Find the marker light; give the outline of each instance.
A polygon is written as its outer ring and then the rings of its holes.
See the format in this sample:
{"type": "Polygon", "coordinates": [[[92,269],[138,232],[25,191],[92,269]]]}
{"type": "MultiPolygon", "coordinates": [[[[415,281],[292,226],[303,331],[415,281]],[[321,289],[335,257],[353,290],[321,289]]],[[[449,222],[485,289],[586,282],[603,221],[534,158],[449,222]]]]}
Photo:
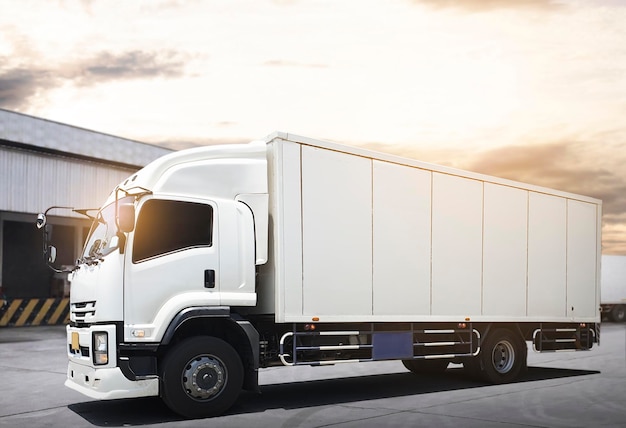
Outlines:
{"type": "Polygon", "coordinates": [[[105,332],[93,332],[93,359],[94,365],[104,365],[108,363],[108,334],[105,332]]]}

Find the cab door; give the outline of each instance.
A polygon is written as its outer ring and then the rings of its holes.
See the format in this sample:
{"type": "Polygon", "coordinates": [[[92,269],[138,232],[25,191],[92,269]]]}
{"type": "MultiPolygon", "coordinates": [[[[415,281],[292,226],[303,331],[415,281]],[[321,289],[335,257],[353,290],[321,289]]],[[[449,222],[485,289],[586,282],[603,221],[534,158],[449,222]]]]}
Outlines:
{"type": "Polygon", "coordinates": [[[129,238],[126,257],[126,271],[124,285],[124,306],[125,336],[127,340],[136,337],[139,330],[146,341],[157,340],[156,335],[162,334],[168,320],[192,302],[194,306],[220,306],[220,291],[219,259],[217,228],[217,205],[212,202],[193,200],[149,199],[140,203],[135,229],[129,238]]]}

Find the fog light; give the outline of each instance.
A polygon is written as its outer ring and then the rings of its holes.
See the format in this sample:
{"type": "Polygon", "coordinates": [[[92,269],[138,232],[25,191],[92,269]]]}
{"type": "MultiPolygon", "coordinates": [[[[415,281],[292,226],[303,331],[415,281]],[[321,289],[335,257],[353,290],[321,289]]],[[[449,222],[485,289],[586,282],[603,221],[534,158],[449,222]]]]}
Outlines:
{"type": "Polygon", "coordinates": [[[93,359],[94,365],[104,365],[108,363],[108,334],[105,332],[93,332],[93,344],[92,348],[93,352],[93,359]]]}

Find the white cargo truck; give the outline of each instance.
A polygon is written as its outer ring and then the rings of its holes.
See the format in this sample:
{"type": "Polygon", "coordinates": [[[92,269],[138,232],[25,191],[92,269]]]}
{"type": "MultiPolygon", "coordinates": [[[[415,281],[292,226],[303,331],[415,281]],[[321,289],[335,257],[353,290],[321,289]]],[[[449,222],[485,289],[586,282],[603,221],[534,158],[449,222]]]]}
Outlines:
{"type": "Polygon", "coordinates": [[[602,255],[602,262],[601,293],[601,306],[603,315],[605,315],[611,320],[617,322],[622,322],[626,321],[626,256],[612,255],[602,255]]]}
{"type": "MultiPolygon", "coordinates": [[[[242,389],[258,391],[258,368],[280,365],[318,365],[397,359],[414,373],[444,371],[450,362],[463,363],[467,370],[491,383],[514,381],[526,369],[527,341],[538,351],[587,350],[600,340],[600,288],[601,200],[284,133],[275,133],[263,140],[244,145],[212,146],[181,151],[159,158],[119,185],[96,215],[82,255],[71,274],[71,321],[67,329],[67,386],[95,399],[160,396],[171,409],[189,418],[220,414],[233,404],[242,389]]],[[[53,264],[55,249],[45,243],[45,257],[53,264]]],[[[45,226],[45,214],[41,214],[37,225],[45,226]]]]}

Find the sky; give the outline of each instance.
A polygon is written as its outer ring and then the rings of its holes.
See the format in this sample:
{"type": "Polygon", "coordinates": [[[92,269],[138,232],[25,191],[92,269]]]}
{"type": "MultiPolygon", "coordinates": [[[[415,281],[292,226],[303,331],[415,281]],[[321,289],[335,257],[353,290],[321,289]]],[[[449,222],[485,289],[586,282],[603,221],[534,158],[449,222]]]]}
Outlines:
{"type": "Polygon", "coordinates": [[[626,254],[626,31],[626,1],[620,0],[247,0],[19,0],[0,0],[0,108],[11,110],[114,135],[178,149],[208,144],[243,142],[259,139],[277,130],[386,152],[603,199],[603,254],[626,254]]]}

